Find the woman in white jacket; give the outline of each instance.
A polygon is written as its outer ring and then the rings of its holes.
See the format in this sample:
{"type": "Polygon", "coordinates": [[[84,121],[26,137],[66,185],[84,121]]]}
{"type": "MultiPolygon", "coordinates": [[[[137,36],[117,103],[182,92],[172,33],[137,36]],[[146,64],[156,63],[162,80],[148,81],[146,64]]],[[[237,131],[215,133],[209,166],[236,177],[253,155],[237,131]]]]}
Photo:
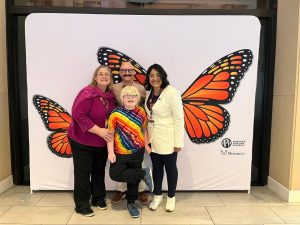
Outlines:
{"type": "Polygon", "coordinates": [[[178,176],[177,163],[177,153],[183,148],[184,132],[184,118],[183,107],[180,92],[170,85],[167,79],[167,74],[161,66],[157,64],[154,64],[148,68],[145,89],[147,90],[145,103],[145,107],[148,117],[148,123],[149,141],[151,144],[151,155],[150,153],[153,169],[154,191],[154,198],[148,207],[153,210],[156,210],[162,202],[163,198],[162,193],[162,183],[165,169],[167,174],[168,190],[168,194],[166,206],[166,211],[171,212],[175,210],[175,195],[178,176]]]}

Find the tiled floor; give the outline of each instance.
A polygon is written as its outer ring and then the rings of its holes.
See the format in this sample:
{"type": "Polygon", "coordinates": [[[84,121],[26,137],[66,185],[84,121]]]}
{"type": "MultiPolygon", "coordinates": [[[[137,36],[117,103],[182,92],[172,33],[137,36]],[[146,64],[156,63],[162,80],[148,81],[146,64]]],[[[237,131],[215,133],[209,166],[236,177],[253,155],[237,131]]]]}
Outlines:
{"type": "Polygon", "coordinates": [[[74,205],[72,197],[72,192],[41,192],[30,194],[29,187],[16,186],[0,195],[0,224],[27,224],[49,224],[53,225],[64,224],[87,224],[116,225],[120,224],[167,225],[176,224],[184,225],[188,224],[203,225],[215,224],[224,225],[244,224],[251,225],[257,224],[260,225],[266,224],[270,225],[287,224],[300,225],[300,203],[296,203],[290,204],[283,201],[265,187],[252,187],[250,194],[242,192],[178,192],[176,196],[177,202],[176,211],[172,213],[166,213],[163,205],[156,212],[150,211],[146,206],[141,206],[141,217],[137,219],[132,219],[125,208],[126,202],[110,205],[110,199],[113,193],[108,193],[107,199],[108,209],[102,211],[94,208],[95,216],[88,218],[82,216],[74,213],[74,205]]]}

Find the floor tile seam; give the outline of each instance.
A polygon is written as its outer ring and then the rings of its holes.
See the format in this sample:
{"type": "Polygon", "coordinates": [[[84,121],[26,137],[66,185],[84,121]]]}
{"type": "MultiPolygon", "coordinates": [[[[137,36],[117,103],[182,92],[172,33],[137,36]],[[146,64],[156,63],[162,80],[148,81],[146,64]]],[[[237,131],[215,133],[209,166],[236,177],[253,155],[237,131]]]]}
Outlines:
{"type": "Polygon", "coordinates": [[[300,202],[298,203],[293,203],[285,202],[283,203],[287,206],[300,206],[300,202]]]}
{"type": "Polygon", "coordinates": [[[223,204],[225,207],[226,205],[223,199],[221,198],[220,193],[217,193],[217,196],[223,204]]]}
{"type": "Polygon", "coordinates": [[[222,208],[220,207],[227,208],[247,208],[245,207],[250,208],[261,208],[266,207],[264,208],[273,207],[286,207],[284,206],[270,206],[266,205],[268,206],[260,205],[243,205],[239,206],[231,205],[228,206],[228,205],[224,206],[204,206],[207,207],[217,207],[222,208]]]}
{"type": "Polygon", "coordinates": [[[191,204],[183,205],[179,205],[176,201],[176,207],[179,208],[194,207],[222,207],[225,205],[195,205],[191,204]]]}
{"type": "Polygon", "coordinates": [[[8,207],[5,211],[0,217],[0,218],[6,214],[12,207],[13,206],[8,206],[8,207]]]}
{"type": "Polygon", "coordinates": [[[38,208],[48,208],[46,207],[51,208],[75,208],[71,206],[38,206],[22,205],[4,205],[2,206],[6,206],[10,207],[9,209],[13,208],[14,207],[20,207],[33,208],[31,209],[38,208]]]}
{"type": "Polygon", "coordinates": [[[209,212],[206,206],[205,209],[211,220],[214,225],[215,225],[215,222],[209,212]]]}
{"type": "MultiPolygon", "coordinates": [[[[178,206],[177,202],[176,204],[176,208],[188,208],[186,207],[191,208],[201,208],[208,207],[203,205],[199,206],[192,206],[194,205],[190,206],[191,205],[185,206],[178,206]]],[[[165,205],[160,205],[160,207],[165,207],[165,205]]],[[[151,210],[147,207],[151,212],[153,210],[151,210]]],[[[211,206],[214,207],[218,207],[216,206],[211,206]]]]}
{"type": "Polygon", "coordinates": [[[20,194],[18,195],[22,194],[23,197],[24,195],[27,200],[29,198],[26,196],[31,196],[31,193],[29,192],[13,192],[7,191],[5,192],[4,192],[0,194],[0,198],[9,198],[11,196],[15,196],[15,194],[20,194]],[[10,196],[7,196],[8,195],[10,196]]]}
{"type": "Polygon", "coordinates": [[[75,211],[74,209],[66,223],[66,224],[70,224],[69,223],[72,217],[75,213],[75,211]]]}
{"type": "Polygon", "coordinates": [[[33,205],[35,207],[42,199],[46,197],[47,193],[45,193],[43,197],[33,205]]]}
{"type": "Polygon", "coordinates": [[[32,193],[30,191],[28,192],[29,191],[24,192],[26,191],[18,191],[8,190],[4,192],[1,194],[8,193],[32,193]]]}
{"type": "Polygon", "coordinates": [[[140,212],[140,225],[142,225],[142,224],[143,210],[146,209],[151,210],[147,207],[150,207],[148,205],[144,205],[142,204],[140,212]]]}
{"type": "Polygon", "coordinates": [[[32,207],[75,207],[75,203],[74,205],[47,205],[43,204],[45,205],[39,204],[37,204],[32,207]]]}
{"type": "Polygon", "coordinates": [[[264,204],[266,205],[262,204],[247,204],[249,205],[245,204],[247,205],[241,204],[232,204],[234,205],[229,204],[228,206],[228,204],[224,206],[212,206],[208,205],[205,207],[285,207],[285,205],[274,205],[264,204]]]}
{"type": "Polygon", "coordinates": [[[281,221],[283,221],[284,224],[288,223],[281,217],[280,218],[280,214],[279,216],[274,210],[271,209],[273,208],[268,207],[270,211],[274,213],[281,221]]]}

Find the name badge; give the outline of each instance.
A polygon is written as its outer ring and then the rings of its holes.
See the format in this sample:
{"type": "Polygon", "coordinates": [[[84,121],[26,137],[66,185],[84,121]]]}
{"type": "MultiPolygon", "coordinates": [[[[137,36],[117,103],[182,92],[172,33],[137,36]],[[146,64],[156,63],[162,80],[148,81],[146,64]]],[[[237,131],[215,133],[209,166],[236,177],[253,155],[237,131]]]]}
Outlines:
{"type": "Polygon", "coordinates": [[[149,120],[148,121],[148,128],[153,128],[154,126],[154,121],[155,120],[151,119],[149,120]]]}

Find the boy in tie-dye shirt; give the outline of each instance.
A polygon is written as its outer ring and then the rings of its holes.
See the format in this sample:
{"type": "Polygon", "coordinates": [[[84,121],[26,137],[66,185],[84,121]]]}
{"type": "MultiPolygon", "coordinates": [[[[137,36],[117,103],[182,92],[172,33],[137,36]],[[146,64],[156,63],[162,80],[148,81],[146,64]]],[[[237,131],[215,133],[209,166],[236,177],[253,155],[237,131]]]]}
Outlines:
{"type": "Polygon", "coordinates": [[[135,202],[138,198],[138,186],[140,181],[144,180],[149,189],[152,193],[153,185],[151,169],[149,168],[142,169],[142,165],[145,149],[149,152],[151,151],[148,145],[147,124],[147,116],[145,110],[138,105],[140,94],[139,90],[133,86],[126,86],[121,91],[120,97],[122,101],[122,106],[115,109],[110,116],[108,122],[108,129],[113,130],[114,132],[114,141],[108,143],[108,157],[111,163],[110,168],[110,176],[112,180],[120,182],[127,182],[127,192],[126,196],[127,202],[127,207],[130,214],[134,219],[140,216],[139,208],[135,204],[135,202]]]}

